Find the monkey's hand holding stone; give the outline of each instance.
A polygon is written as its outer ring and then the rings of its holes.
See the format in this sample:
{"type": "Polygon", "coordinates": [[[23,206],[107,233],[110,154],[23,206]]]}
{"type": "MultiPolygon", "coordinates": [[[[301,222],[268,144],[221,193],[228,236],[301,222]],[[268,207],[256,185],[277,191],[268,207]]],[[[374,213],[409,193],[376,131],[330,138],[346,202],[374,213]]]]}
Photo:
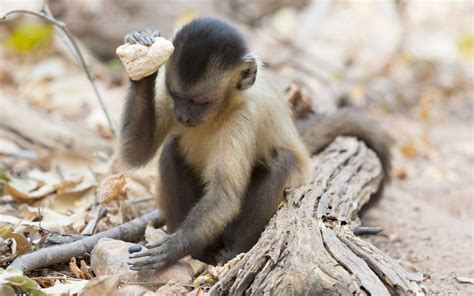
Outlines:
{"type": "Polygon", "coordinates": [[[179,238],[176,233],[175,234],[167,235],[159,240],[146,245],[147,250],[141,250],[140,245],[129,247],[130,259],[128,263],[130,265],[130,269],[137,271],[148,270],[159,270],[173,264],[186,254],[180,248],[183,244],[179,242],[179,238]]]}
{"type": "Polygon", "coordinates": [[[153,32],[149,30],[140,30],[140,31],[129,34],[125,36],[124,40],[126,43],[117,48],[116,53],[122,62],[130,78],[136,81],[155,73],[168,59],[174,50],[173,44],[168,40],[161,37],[157,31],[153,32]]]}

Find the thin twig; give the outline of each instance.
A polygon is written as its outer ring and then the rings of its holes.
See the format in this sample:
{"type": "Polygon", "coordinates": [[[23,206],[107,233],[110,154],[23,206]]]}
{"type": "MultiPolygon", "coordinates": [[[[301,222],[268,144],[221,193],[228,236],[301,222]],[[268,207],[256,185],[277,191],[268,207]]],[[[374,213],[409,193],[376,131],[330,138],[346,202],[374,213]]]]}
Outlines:
{"type": "Polygon", "coordinates": [[[96,211],[93,218],[89,222],[83,230],[81,234],[86,236],[88,235],[92,235],[99,221],[106,216],[107,212],[107,209],[103,206],[101,205],[98,209],[94,210],[96,211]]]}
{"type": "Polygon", "coordinates": [[[153,200],[156,198],[153,196],[151,197],[146,197],[133,200],[131,202],[135,204],[138,203],[148,202],[153,200]]]}
{"type": "Polygon", "coordinates": [[[55,244],[57,245],[69,243],[80,240],[85,238],[87,236],[81,235],[72,236],[64,235],[54,235],[52,236],[48,236],[47,240],[49,244],[50,243],[55,244]]]}
{"type": "Polygon", "coordinates": [[[70,277],[52,276],[44,276],[42,277],[30,277],[30,279],[35,280],[58,280],[75,281],[83,281],[83,279],[79,279],[70,277]]]}
{"type": "Polygon", "coordinates": [[[0,17],[0,20],[6,20],[7,17],[14,14],[28,14],[36,16],[40,18],[49,22],[62,30],[71,43],[76,54],[72,54],[77,56],[81,65],[93,87],[95,93],[98,99],[100,105],[105,115],[112,133],[115,134],[115,127],[110,117],[96,83],[89,70],[85,62],[85,60],[75,40],[63,22],[56,20],[52,14],[48,15],[45,13],[43,13],[22,9],[10,11],[0,17]]]}
{"type": "Polygon", "coordinates": [[[110,229],[76,241],[60,245],[57,245],[41,249],[31,253],[25,254],[15,259],[10,265],[25,272],[39,268],[59,263],[67,262],[73,257],[82,256],[91,251],[98,241],[102,238],[111,238],[131,242],[137,241],[143,236],[147,223],[159,224],[163,224],[162,216],[159,211],[155,210],[125,223],[114,227],[110,229]]]}
{"type": "Polygon", "coordinates": [[[375,226],[375,227],[362,226],[358,226],[358,227],[353,228],[352,232],[353,230],[354,235],[376,235],[382,231],[383,230],[382,227],[375,226]]]}
{"type": "MultiPolygon", "coordinates": [[[[80,58],[76,52],[74,51],[74,47],[70,40],[67,37],[63,31],[59,28],[55,26],[54,25],[55,32],[56,32],[58,36],[68,49],[77,63],[80,64],[80,58]]],[[[46,0],[42,9],[41,8],[41,12],[51,18],[55,18],[54,17],[49,7],[48,2],[47,0],[46,0]]]]}
{"type": "MultiPolygon", "coordinates": [[[[157,281],[121,281],[121,284],[126,285],[154,285],[163,286],[169,283],[168,282],[168,281],[163,282],[157,281]]],[[[194,285],[182,283],[179,283],[179,286],[190,288],[195,288],[194,285]]]]}

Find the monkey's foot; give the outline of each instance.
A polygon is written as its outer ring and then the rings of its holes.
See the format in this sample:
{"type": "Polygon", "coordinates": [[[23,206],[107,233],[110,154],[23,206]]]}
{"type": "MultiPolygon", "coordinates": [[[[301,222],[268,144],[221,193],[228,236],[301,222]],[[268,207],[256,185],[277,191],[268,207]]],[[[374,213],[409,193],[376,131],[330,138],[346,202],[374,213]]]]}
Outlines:
{"type": "Polygon", "coordinates": [[[137,271],[148,270],[158,270],[166,267],[174,263],[180,259],[179,244],[175,236],[169,235],[157,241],[147,244],[145,249],[139,250],[137,246],[132,246],[129,250],[130,254],[128,264],[130,265],[130,269],[137,271]]]}

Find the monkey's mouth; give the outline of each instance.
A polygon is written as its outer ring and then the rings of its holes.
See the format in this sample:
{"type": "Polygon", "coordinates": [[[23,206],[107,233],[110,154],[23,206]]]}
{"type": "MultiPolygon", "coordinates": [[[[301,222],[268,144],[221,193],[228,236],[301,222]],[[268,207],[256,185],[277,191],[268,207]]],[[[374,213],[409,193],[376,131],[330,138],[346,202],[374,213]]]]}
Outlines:
{"type": "Polygon", "coordinates": [[[185,127],[190,128],[198,126],[201,123],[199,122],[183,122],[179,121],[180,124],[185,127]]]}

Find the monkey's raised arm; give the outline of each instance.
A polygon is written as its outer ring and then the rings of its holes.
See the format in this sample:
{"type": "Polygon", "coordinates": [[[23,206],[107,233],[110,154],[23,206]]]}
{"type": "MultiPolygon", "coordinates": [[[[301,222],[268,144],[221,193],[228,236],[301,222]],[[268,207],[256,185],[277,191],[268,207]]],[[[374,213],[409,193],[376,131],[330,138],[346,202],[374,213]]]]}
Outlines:
{"type": "MultiPolygon", "coordinates": [[[[171,113],[164,90],[164,73],[165,69],[163,68],[149,76],[145,77],[138,81],[130,80],[130,85],[123,112],[120,129],[119,152],[119,156],[122,163],[127,166],[132,168],[144,165],[153,157],[167,135],[172,122],[171,113]],[[155,93],[155,86],[158,90],[158,94],[155,93]],[[157,78],[158,71],[160,74],[157,78]]],[[[139,43],[143,45],[149,46],[153,43],[153,38],[159,36],[159,34],[148,30],[143,30],[125,36],[125,41],[131,43],[139,43]]]]}
{"type": "MultiPolygon", "coordinates": [[[[155,81],[158,73],[155,73],[138,81],[131,80],[130,86],[122,116],[122,120],[120,130],[119,155],[122,163],[129,167],[138,167],[144,165],[153,157],[167,135],[170,129],[172,120],[166,99],[160,92],[155,99],[155,81]]],[[[157,83],[160,85],[161,81],[157,83]]]]}

